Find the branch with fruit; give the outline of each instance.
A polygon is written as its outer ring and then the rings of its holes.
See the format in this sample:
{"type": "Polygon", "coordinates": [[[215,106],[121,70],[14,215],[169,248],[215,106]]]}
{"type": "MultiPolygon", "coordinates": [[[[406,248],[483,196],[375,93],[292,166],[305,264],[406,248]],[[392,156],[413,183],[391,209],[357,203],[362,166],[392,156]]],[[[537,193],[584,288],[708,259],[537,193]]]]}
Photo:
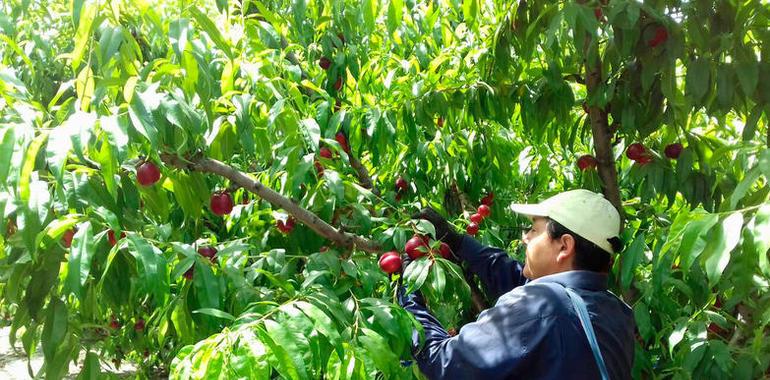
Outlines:
{"type": "Polygon", "coordinates": [[[162,154],[161,158],[163,162],[170,166],[182,169],[194,170],[219,175],[228,179],[232,182],[259,196],[274,206],[285,210],[297,220],[303,223],[318,234],[342,247],[359,249],[371,253],[376,253],[380,251],[379,244],[369,239],[348,233],[342,232],[325,222],[313,213],[297,205],[290,200],[240,171],[220,161],[204,157],[193,157],[186,159],[170,154],[162,154]]]}

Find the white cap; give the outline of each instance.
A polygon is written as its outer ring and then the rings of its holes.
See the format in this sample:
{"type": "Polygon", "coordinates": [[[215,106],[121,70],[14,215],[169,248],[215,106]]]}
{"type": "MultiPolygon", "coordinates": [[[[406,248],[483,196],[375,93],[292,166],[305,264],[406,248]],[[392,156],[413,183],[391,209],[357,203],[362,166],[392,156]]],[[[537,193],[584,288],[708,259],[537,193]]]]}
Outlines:
{"type": "Polygon", "coordinates": [[[620,218],[617,210],[603,195],[582,189],[559,193],[537,204],[514,204],[510,206],[513,211],[528,216],[537,216],[550,218],[580,236],[590,241],[609,253],[613,253],[612,244],[607,240],[618,236],[620,229],[620,218]]]}

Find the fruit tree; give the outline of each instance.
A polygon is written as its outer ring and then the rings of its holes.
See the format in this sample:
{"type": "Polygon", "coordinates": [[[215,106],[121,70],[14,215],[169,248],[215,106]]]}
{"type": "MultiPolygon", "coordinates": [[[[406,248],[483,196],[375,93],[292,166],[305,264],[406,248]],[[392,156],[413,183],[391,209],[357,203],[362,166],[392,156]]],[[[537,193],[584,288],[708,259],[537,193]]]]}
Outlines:
{"type": "Polygon", "coordinates": [[[409,358],[414,319],[394,302],[398,284],[423,293],[430,309],[448,330],[457,330],[494,302],[436,238],[432,224],[409,216],[428,205],[447,215],[456,228],[523,260],[520,238],[525,221],[506,208],[512,202],[536,201],[561,191],[580,187],[602,192],[623,214],[625,250],[615,258],[610,279],[614,291],[633,307],[638,329],[634,375],[638,378],[760,378],[767,375],[770,357],[770,191],[770,5],[765,1],[708,1],[382,0],[104,1],[82,0],[39,2],[4,0],[0,7],[0,307],[12,343],[30,354],[41,348],[45,362],[29,374],[61,379],[74,360],[86,376],[99,376],[128,361],[144,375],[167,374],[172,378],[421,378],[409,358]]]}

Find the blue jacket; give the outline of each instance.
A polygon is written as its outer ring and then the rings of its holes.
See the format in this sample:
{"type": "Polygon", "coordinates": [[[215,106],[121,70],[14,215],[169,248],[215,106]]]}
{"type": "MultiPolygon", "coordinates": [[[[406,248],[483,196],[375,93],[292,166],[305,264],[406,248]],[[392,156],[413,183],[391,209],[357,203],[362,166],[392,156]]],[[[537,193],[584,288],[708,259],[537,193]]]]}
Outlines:
{"type": "Polygon", "coordinates": [[[430,315],[417,292],[400,298],[401,305],[413,314],[424,328],[426,341],[421,351],[416,334],[413,343],[415,358],[422,372],[430,379],[601,379],[600,374],[587,339],[576,313],[564,289],[569,286],[584,299],[611,379],[630,379],[633,363],[635,326],[632,309],[607,290],[607,275],[589,271],[570,271],[542,277],[530,282],[522,275],[522,265],[508,256],[504,250],[484,246],[466,235],[458,254],[481,280],[490,296],[499,298],[494,306],[482,312],[476,321],[463,326],[455,337],[451,337],[434,316],[430,315]]]}

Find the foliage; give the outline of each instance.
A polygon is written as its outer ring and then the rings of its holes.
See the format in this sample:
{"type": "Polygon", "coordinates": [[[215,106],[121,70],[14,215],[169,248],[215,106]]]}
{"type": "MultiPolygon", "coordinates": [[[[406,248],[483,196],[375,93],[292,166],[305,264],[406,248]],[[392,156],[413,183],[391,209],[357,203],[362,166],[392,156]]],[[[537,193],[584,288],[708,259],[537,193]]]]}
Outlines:
{"type": "MultiPolygon", "coordinates": [[[[221,177],[171,165],[163,159],[169,154],[191,160],[201,156],[223,161],[339,229],[378,242],[382,250],[400,249],[415,231],[430,235],[430,228],[409,222],[409,214],[426,204],[443,210],[460,231],[484,194],[496,193],[491,213],[476,238],[519,254],[520,219],[505,208],[512,201],[533,201],[572,187],[620,193],[628,248],[614,261],[612,286],[633,307],[639,329],[634,375],[639,378],[760,378],[770,362],[770,262],[770,132],[768,128],[770,63],[769,6],[759,1],[589,1],[567,2],[494,0],[287,1],[181,2],[73,1],[48,4],[13,0],[0,4],[0,174],[0,305],[13,314],[11,342],[20,339],[28,355],[42,345],[45,377],[61,378],[69,361],[85,356],[83,374],[100,373],[99,359],[130,360],[147,372],[156,367],[180,378],[194,377],[401,378],[420,375],[408,362],[413,319],[393,303],[396,280],[381,273],[371,252],[332,246],[305,224],[284,235],[272,226],[289,215],[221,177]],[[210,212],[209,195],[227,189],[237,201],[232,213],[222,218],[210,212]],[[161,167],[161,181],[146,188],[135,181],[136,166],[146,160],[161,167]],[[624,157],[625,146],[642,141],[653,159],[647,164],[624,157]],[[578,170],[576,158],[596,150],[600,170],[578,170]],[[660,153],[674,141],[686,146],[676,161],[660,153]],[[215,261],[196,253],[204,245],[218,248],[215,261]],[[375,187],[367,190],[355,163],[360,163],[375,187]],[[403,198],[393,185],[401,176],[410,186],[403,198]],[[601,179],[609,168],[618,172],[617,184],[601,179]],[[340,131],[349,139],[350,153],[334,138],[340,131]],[[321,146],[333,150],[333,158],[316,158],[321,146]],[[613,148],[605,159],[598,155],[601,143],[613,148]],[[327,70],[318,65],[323,56],[331,62],[327,70]],[[611,132],[610,142],[596,130],[611,132]]],[[[416,261],[404,275],[408,287],[421,289],[446,328],[458,328],[470,320],[470,292],[459,266],[431,255],[416,261]]]]}

